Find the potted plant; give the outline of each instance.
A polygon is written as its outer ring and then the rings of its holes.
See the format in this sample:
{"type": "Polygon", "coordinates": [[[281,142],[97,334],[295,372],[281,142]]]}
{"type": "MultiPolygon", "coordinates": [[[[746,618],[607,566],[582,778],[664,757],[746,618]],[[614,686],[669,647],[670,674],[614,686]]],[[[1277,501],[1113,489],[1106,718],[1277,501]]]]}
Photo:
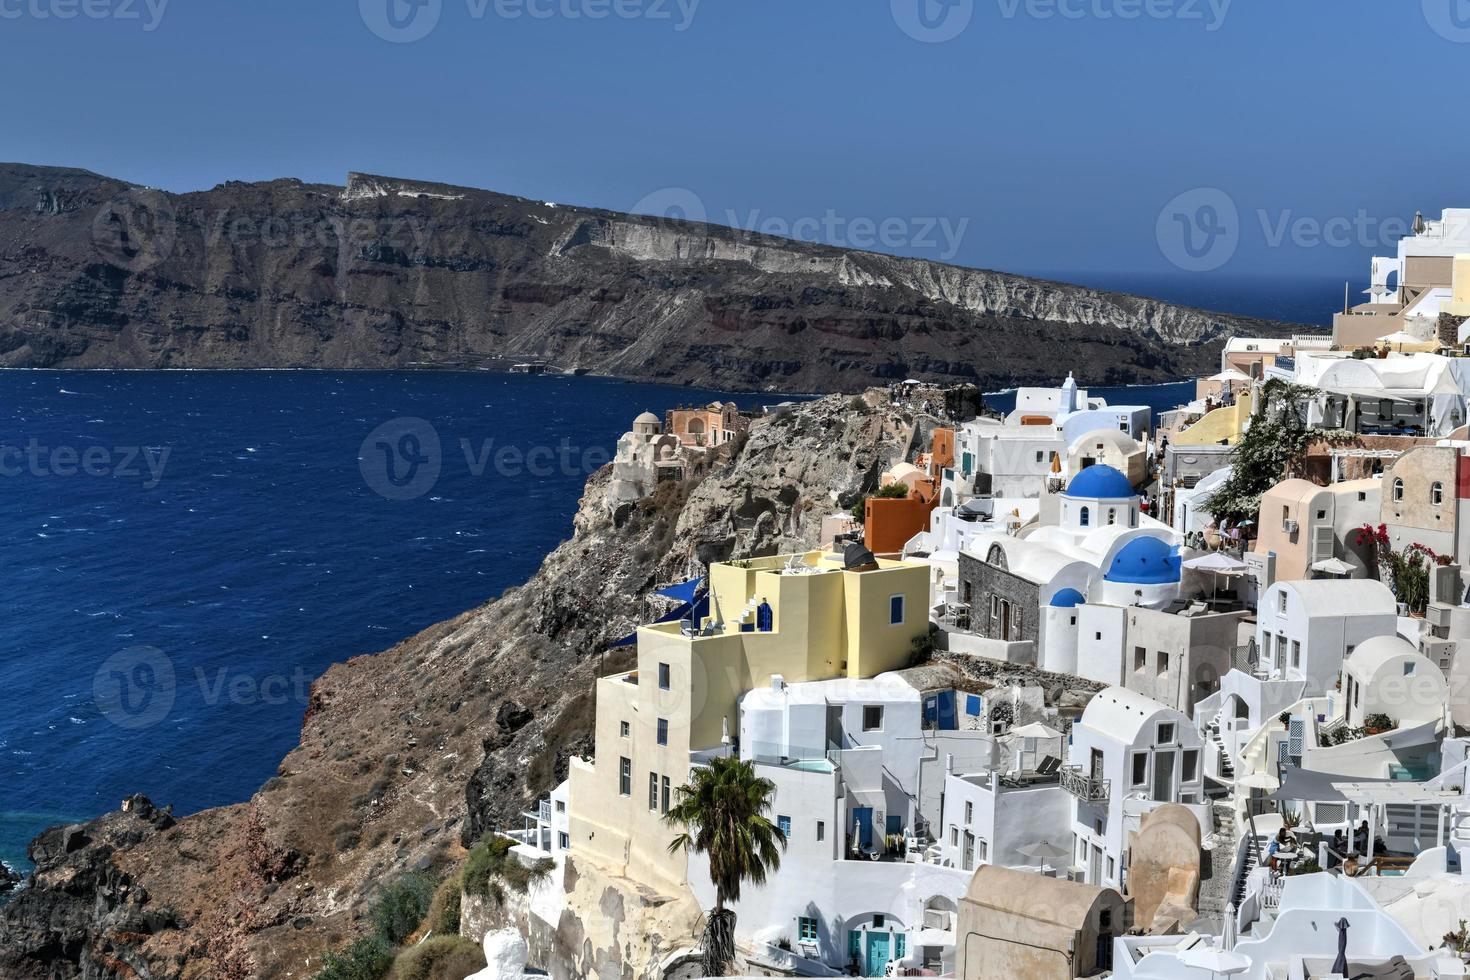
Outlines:
{"type": "Polygon", "coordinates": [[[1383,713],[1375,713],[1367,716],[1364,720],[1364,729],[1367,735],[1376,735],[1393,730],[1396,726],[1396,722],[1389,716],[1383,713]]]}

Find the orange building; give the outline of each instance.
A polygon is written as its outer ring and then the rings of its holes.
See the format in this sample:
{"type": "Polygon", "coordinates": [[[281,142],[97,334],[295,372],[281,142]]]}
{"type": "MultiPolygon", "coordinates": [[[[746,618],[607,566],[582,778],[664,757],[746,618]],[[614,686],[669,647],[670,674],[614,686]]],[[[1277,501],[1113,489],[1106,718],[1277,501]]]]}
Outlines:
{"type": "Polygon", "coordinates": [[[933,430],[930,451],[918,456],[915,464],[900,463],[882,475],[880,486],[902,484],[908,488],[908,496],[901,498],[870,497],[864,502],[864,544],[877,556],[898,554],[913,536],[928,529],[932,511],[938,503],[943,470],[954,465],[955,430],[942,428],[933,430]]]}
{"type": "Polygon", "coordinates": [[[730,441],[748,428],[749,421],[740,414],[738,407],[734,402],[714,402],[705,406],[685,407],[669,410],[666,414],[663,432],[676,436],[683,445],[711,448],[720,446],[730,441]]]}

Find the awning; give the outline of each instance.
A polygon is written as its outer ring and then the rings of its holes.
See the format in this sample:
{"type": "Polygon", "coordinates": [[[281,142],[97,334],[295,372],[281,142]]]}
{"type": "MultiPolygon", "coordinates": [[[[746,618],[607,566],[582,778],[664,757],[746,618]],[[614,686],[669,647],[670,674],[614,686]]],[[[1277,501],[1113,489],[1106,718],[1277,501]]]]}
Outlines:
{"type": "Polygon", "coordinates": [[[1243,574],[1249,571],[1248,565],[1219,552],[1212,552],[1206,555],[1194,558],[1184,562],[1183,567],[1191,570],[1206,571],[1227,575],[1238,574],[1243,574]]]}
{"type": "Polygon", "coordinates": [[[1392,780],[1373,780],[1353,779],[1339,775],[1324,773],[1288,766],[1284,771],[1284,780],[1280,788],[1268,795],[1267,799],[1282,802],[1294,802],[1359,803],[1368,801],[1345,794],[1339,787],[1348,785],[1359,789],[1372,783],[1385,784],[1392,780]]]}
{"type": "Polygon", "coordinates": [[[700,577],[656,591],[657,595],[664,596],[685,603],[691,603],[698,592],[704,579],[700,577]]]}

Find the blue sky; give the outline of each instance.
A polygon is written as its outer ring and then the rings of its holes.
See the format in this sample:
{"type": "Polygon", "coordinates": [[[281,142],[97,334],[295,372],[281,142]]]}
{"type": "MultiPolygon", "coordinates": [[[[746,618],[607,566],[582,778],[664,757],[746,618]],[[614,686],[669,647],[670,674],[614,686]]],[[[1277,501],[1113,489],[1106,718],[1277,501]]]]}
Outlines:
{"type": "Polygon", "coordinates": [[[1100,281],[1169,276],[1362,278],[1369,253],[1386,250],[1411,214],[1470,202],[1463,177],[1470,148],[1463,87],[1470,50],[1470,0],[360,0],[0,0],[0,79],[4,84],[0,159],[79,166],[176,191],[281,175],[339,184],[351,169],[469,184],[536,198],[617,208],[702,210],[711,220],[985,267],[1100,281]],[[1197,235],[1224,228],[1224,247],[1200,237],[1183,253],[1178,236],[1192,224],[1197,235]]]}

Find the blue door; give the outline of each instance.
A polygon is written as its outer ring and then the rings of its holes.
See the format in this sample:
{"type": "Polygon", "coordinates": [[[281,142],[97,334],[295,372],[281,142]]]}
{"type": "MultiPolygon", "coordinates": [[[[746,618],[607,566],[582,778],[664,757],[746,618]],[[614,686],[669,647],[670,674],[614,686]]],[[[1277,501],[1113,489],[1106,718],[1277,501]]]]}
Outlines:
{"type": "Polygon", "coordinates": [[[872,844],[873,832],[873,809],[869,807],[860,807],[853,810],[855,820],[858,826],[859,838],[859,844],[865,847],[872,844]]]}
{"type": "Polygon", "coordinates": [[[865,962],[865,976],[872,977],[881,977],[885,975],[886,967],[889,957],[890,940],[888,932],[870,931],[867,934],[867,954],[865,962]]]}

